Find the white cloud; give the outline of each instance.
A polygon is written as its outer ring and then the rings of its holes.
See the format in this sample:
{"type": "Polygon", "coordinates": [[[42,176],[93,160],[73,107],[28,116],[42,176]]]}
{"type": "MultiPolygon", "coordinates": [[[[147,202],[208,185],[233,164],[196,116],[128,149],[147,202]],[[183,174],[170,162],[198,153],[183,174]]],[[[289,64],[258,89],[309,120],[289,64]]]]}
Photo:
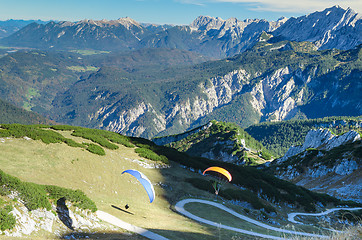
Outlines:
{"type": "Polygon", "coordinates": [[[359,13],[362,13],[362,0],[301,0],[209,0],[209,2],[239,3],[243,3],[250,4],[249,10],[260,11],[285,12],[304,12],[321,11],[325,9],[333,6],[338,5],[346,9],[348,6],[354,10],[359,13]]]}

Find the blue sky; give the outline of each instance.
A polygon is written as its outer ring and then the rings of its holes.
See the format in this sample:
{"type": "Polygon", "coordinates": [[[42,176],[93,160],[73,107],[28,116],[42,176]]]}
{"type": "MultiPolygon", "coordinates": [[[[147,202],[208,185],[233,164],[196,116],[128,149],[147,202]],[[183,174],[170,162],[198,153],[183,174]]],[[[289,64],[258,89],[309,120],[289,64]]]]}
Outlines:
{"type": "Polygon", "coordinates": [[[333,0],[0,0],[0,20],[17,19],[65,20],[72,21],[78,21],[84,19],[92,19],[96,20],[105,19],[110,20],[122,17],[129,17],[139,22],[163,24],[175,24],[180,25],[189,24],[197,17],[201,15],[216,17],[220,17],[224,19],[235,17],[240,20],[257,18],[271,20],[276,20],[282,16],[289,17],[293,16],[297,17],[303,15],[316,11],[321,11],[328,7],[339,5],[344,8],[350,7],[356,11],[362,14],[362,0],[341,0],[337,1],[333,0]]]}

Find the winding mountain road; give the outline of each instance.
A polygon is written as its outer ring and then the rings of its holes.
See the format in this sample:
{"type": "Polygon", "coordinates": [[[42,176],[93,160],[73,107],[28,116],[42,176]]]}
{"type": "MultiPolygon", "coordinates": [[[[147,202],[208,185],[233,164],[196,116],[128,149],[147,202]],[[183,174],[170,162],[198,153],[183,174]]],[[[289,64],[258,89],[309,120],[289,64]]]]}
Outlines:
{"type": "MultiPolygon", "coordinates": [[[[312,237],[325,238],[329,238],[329,236],[317,234],[288,230],[274,227],[255,220],[238,213],[227,207],[221,204],[214,202],[205,200],[197,199],[185,199],[176,203],[175,207],[176,211],[177,211],[185,216],[202,223],[221,228],[245,234],[263,238],[272,239],[276,239],[280,240],[285,238],[280,237],[276,236],[263,234],[242,229],[229,226],[211,221],[197,216],[191,213],[184,209],[185,204],[192,203],[198,203],[207,204],[216,207],[229,213],[243,220],[264,228],[267,229],[282,233],[312,237]]],[[[114,225],[127,230],[141,235],[147,238],[154,240],[167,240],[169,239],[150,231],[133,225],[125,222],[114,216],[102,211],[96,211],[98,218],[103,220],[114,225]]],[[[362,209],[362,208],[335,208],[327,210],[321,213],[292,213],[288,214],[288,220],[293,223],[303,224],[293,219],[299,215],[320,216],[328,214],[334,211],[341,210],[358,210],[362,209]]]]}
{"type": "MultiPolygon", "coordinates": [[[[228,226],[205,219],[192,214],[184,209],[184,205],[188,203],[194,203],[192,202],[207,204],[211,205],[227,212],[241,219],[249,222],[258,226],[271,230],[283,233],[312,237],[329,238],[329,236],[317,234],[302,232],[293,231],[274,227],[268,225],[245,216],[238,213],[229,208],[228,208],[221,204],[210,201],[198,199],[185,199],[178,202],[175,206],[176,210],[182,214],[188,217],[197,221],[217,227],[238,232],[259,237],[271,239],[286,239],[280,237],[269,235],[262,234],[228,226]]],[[[334,209],[331,209],[332,211],[328,210],[322,213],[314,214],[319,216],[327,214],[333,211],[339,210],[359,210],[360,208],[338,208],[334,209]]],[[[293,213],[288,216],[288,220],[296,222],[294,219],[295,216],[300,215],[304,215],[304,213],[293,213]]]]}
{"type": "Polygon", "coordinates": [[[362,208],[361,207],[358,207],[354,208],[333,208],[320,213],[289,213],[288,216],[288,221],[299,224],[304,224],[300,222],[295,220],[294,218],[299,215],[308,216],[320,216],[328,214],[335,211],[342,210],[349,210],[351,211],[362,210],[362,208]]]}

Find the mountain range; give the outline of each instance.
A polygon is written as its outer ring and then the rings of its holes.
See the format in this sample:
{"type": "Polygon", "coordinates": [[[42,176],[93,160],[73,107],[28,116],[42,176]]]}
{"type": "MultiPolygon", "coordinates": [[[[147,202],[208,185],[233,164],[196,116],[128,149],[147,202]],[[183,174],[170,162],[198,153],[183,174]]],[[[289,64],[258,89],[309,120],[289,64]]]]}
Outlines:
{"type": "Polygon", "coordinates": [[[189,51],[193,51],[206,56],[220,59],[221,58],[233,56],[249,49],[256,43],[259,36],[262,32],[267,32],[272,34],[276,40],[305,41],[310,41],[319,49],[329,49],[334,48],[346,50],[354,47],[362,43],[361,33],[362,29],[361,15],[349,8],[345,10],[337,5],[319,12],[315,12],[308,15],[290,19],[282,18],[276,21],[268,21],[261,19],[252,19],[240,20],[232,18],[225,20],[217,17],[201,16],[194,20],[190,25],[178,26],[167,25],[141,24],[128,17],[110,21],[104,20],[84,20],[76,22],[50,22],[46,24],[32,23],[8,37],[1,39],[0,44],[45,49],[88,49],[122,51],[134,50],[144,48],[175,48],[189,51]]]}
{"type": "Polygon", "coordinates": [[[34,111],[60,123],[106,129],[128,135],[148,138],[179,133],[205,124],[214,119],[226,122],[234,122],[244,128],[260,122],[316,118],[330,116],[358,116],[362,114],[360,97],[361,87],[361,16],[350,9],[344,9],[336,6],[304,16],[270,22],[263,20],[245,20],[198,17],[190,26],[178,26],[141,24],[129,18],[107,21],[86,20],[77,22],[50,22],[46,24],[32,23],[0,41],[15,46],[42,48],[43,50],[26,50],[10,53],[0,59],[0,98],[18,106],[34,111]],[[207,61],[213,58],[219,58],[232,55],[226,59],[207,61]]]}

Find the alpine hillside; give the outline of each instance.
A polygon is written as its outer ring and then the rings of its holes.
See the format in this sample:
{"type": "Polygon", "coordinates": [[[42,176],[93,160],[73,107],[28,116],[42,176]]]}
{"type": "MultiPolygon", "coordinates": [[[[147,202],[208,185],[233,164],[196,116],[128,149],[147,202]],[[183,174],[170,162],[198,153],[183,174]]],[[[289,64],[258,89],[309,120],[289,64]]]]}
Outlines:
{"type": "Polygon", "coordinates": [[[211,121],[208,124],[181,134],[163,137],[153,138],[152,141],[159,145],[166,145],[192,156],[196,156],[225,162],[229,162],[238,165],[254,166],[257,165],[262,164],[270,160],[272,156],[267,149],[236,124],[211,121]]]}
{"type": "MultiPolygon", "coordinates": [[[[111,227],[103,221],[99,221],[99,211],[92,215],[97,209],[109,213],[125,222],[141,227],[170,239],[198,239],[203,238],[213,240],[240,236],[236,232],[198,224],[174,210],[175,204],[182,199],[192,196],[203,199],[211,199],[230,207],[252,219],[276,227],[266,233],[277,238],[286,235],[278,229],[296,229],[300,232],[331,234],[326,230],[320,228],[332,223],[326,220],[323,224],[293,225],[288,219],[287,213],[299,209],[303,211],[314,212],[324,210],[328,206],[342,206],[357,207],[361,204],[339,200],[325,194],[319,194],[278,178],[254,168],[190,156],[171,148],[156,145],[145,139],[128,137],[108,131],[61,125],[54,126],[38,125],[0,124],[0,136],[4,141],[0,142],[1,155],[0,186],[0,209],[1,215],[0,232],[8,237],[36,237],[40,239],[53,238],[95,238],[140,239],[139,235],[127,234],[123,228],[111,227]],[[213,177],[202,175],[201,171],[216,164],[229,170],[233,177],[232,183],[223,184],[217,200],[211,185],[213,177]],[[147,201],[145,192],[138,182],[120,173],[124,169],[137,169],[144,173],[152,181],[156,195],[155,200],[152,204],[147,201]],[[128,203],[129,209],[122,207],[128,203]]],[[[194,212],[194,207],[198,209],[195,213],[213,219],[213,215],[207,215],[211,207],[190,204],[188,210],[194,212]]],[[[256,227],[242,220],[237,227],[259,233],[266,232],[265,228],[256,227]]],[[[217,211],[218,220],[222,223],[230,222],[230,215],[221,211],[217,211]]],[[[344,227],[338,222],[343,218],[338,216],[332,222],[334,227],[344,227]]]]}

